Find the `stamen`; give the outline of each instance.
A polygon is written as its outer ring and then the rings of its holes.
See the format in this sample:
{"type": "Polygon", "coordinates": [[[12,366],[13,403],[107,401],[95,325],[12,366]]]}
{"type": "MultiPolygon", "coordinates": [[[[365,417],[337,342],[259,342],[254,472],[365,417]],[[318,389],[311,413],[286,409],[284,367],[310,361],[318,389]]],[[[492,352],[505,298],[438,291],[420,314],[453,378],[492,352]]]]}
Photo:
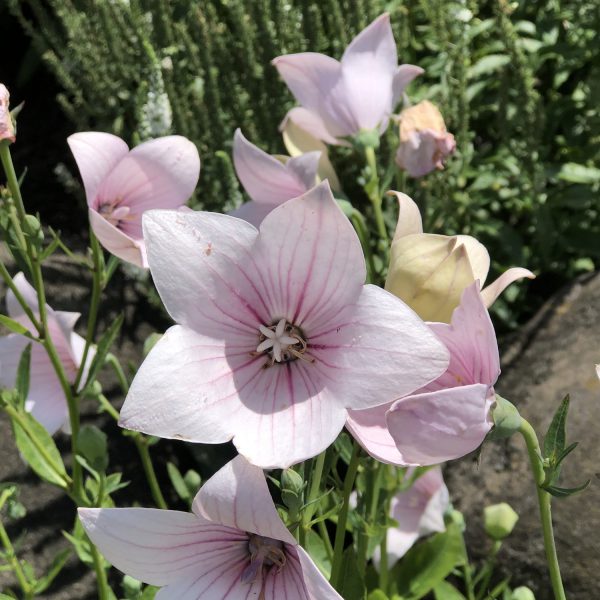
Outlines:
{"type": "Polygon", "coordinates": [[[126,206],[120,206],[121,198],[113,201],[105,202],[98,207],[98,212],[108,221],[112,224],[117,227],[121,221],[130,219],[132,216],[130,207],[126,206]]]}
{"type": "Polygon", "coordinates": [[[254,534],[249,534],[248,548],[250,556],[250,561],[248,565],[241,574],[241,583],[253,583],[264,576],[271,567],[276,566],[279,573],[286,563],[286,557],[283,546],[283,542],[254,534]]]}
{"type": "Polygon", "coordinates": [[[259,343],[255,352],[250,353],[253,355],[268,354],[270,360],[265,364],[265,368],[274,365],[275,363],[288,362],[299,358],[308,362],[314,362],[314,359],[303,356],[307,349],[307,344],[300,329],[286,321],[286,319],[280,319],[276,324],[269,327],[262,325],[259,326],[259,343]]]}

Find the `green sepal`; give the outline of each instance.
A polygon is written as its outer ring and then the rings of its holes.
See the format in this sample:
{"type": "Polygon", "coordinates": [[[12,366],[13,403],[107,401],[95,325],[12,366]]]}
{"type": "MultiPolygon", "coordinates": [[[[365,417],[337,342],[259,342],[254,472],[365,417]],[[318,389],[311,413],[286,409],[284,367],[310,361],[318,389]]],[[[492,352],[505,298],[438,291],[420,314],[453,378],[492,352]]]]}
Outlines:
{"type": "Polygon", "coordinates": [[[492,411],[492,417],[494,422],[494,426],[487,436],[490,440],[506,438],[511,436],[520,429],[521,421],[521,417],[516,407],[510,402],[496,393],[496,401],[492,411]]]}

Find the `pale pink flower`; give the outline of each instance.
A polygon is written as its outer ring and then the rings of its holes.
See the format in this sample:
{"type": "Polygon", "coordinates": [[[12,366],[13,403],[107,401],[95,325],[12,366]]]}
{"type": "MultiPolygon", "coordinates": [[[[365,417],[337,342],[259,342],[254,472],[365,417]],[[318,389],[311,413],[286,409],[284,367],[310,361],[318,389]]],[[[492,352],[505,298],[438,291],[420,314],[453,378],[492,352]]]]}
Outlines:
{"type": "Polygon", "coordinates": [[[362,131],[377,130],[382,133],[387,127],[390,116],[405,88],[415,77],[424,72],[422,68],[407,64],[398,66],[397,51],[388,14],[383,14],[358,35],[350,44],[339,61],[324,55],[311,52],[281,56],[274,59],[273,64],[301,106],[291,110],[287,117],[303,129],[327,143],[334,144],[346,144],[342,138],[355,135],[362,131]]]}
{"type": "Polygon", "coordinates": [[[191,196],[198,180],[200,169],[200,161],[196,147],[186,138],[179,136],[168,136],[146,142],[129,151],[127,143],[112,134],[97,132],[85,132],[71,135],[68,142],[80,171],[85,190],[91,226],[98,239],[107,250],[121,259],[141,267],[147,267],[146,255],[142,232],[142,214],[149,209],[176,209],[182,207],[191,196]]]}
{"type": "Polygon", "coordinates": [[[178,324],[170,328],[147,356],[134,380],[121,413],[121,426],[159,436],[205,443],[222,443],[232,439],[239,452],[254,464],[264,467],[286,467],[318,454],[331,444],[344,426],[348,408],[368,408],[408,394],[438,377],[448,366],[448,354],[443,345],[413,311],[389,293],[373,285],[364,285],[366,270],[361,246],[354,230],[334,200],[326,181],[302,196],[277,207],[263,220],[259,231],[245,221],[227,215],[199,212],[150,211],[143,219],[151,273],[165,307],[178,324]]]}
{"type": "Polygon", "coordinates": [[[455,151],[456,143],[453,135],[447,131],[443,118],[438,108],[426,99],[405,109],[400,113],[400,143],[396,156],[396,163],[412,177],[421,177],[436,169],[443,169],[445,159],[455,151]]]}
{"type": "MultiPolygon", "coordinates": [[[[490,257],[485,247],[473,237],[466,235],[448,236],[424,233],[419,209],[411,198],[401,192],[389,192],[397,196],[399,204],[399,217],[391,249],[389,269],[385,288],[409,305],[423,320],[449,322],[452,313],[459,304],[463,290],[477,280],[483,285],[487,277],[490,266],[490,257]]],[[[533,274],[527,269],[516,267],[507,270],[496,280],[481,291],[484,302],[489,308],[507,286],[523,277],[534,278],[533,274]]]]}
{"type": "Polygon", "coordinates": [[[268,154],[249,142],[238,128],[234,136],[233,155],[236,172],[244,188],[252,200],[230,214],[243,219],[258,227],[264,217],[276,207],[286,201],[299,196],[315,186],[321,152],[309,152],[296,157],[281,157],[282,160],[268,154]]]}
{"type": "Polygon", "coordinates": [[[263,472],[238,455],[204,484],[194,500],[191,513],[177,511],[140,508],[78,509],[79,516],[87,533],[109,562],[125,573],[148,584],[162,587],[155,600],[342,600],[321,574],[307,553],[298,544],[279,517],[268,490],[263,472]]]}
{"type": "Polygon", "coordinates": [[[393,403],[367,410],[350,411],[347,427],[354,437],[372,456],[384,462],[403,465],[432,465],[460,457],[476,449],[482,442],[492,425],[488,412],[495,399],[494,385],[500,373],[499,353],[493,325],[479,293],[479,283],[475,282],[463,292],[461,303],[452,316],[451,324],[429,323],[431,329],[450,351],[450,364],[443,375],[414,394],[402,398],[393,403]]]}
{"type": "Polygon", "coordinates": [[[8,90],[4,85],[0,83],[0,141],[7,139],[12,142],[16,141],[14,126],[10,113],[9,106],[9,102],[10,96],[8,90]]]}
{"type": "MultiPolygon", "coordinates": [[[[62,387],[46,351],[42,344],[19,334],[13,333],[0,338],[0,387],[14,388],[19,362],[23,351],[28,344],[32,344],[31,352],[29,392],[24,408],[52,434],[64,427],[68,428],[68,411],[66,399],[62,387]]],[[[85,343],[84,339],[72,330],[81,313],[56,311],[46,305],[49,333],[70,383],[74,382],[83,357],[85,343]]],[[[37,332],[11,290],[6,294],[6,303],[8,315],[26,328],[36,337],[37,332]]],[[[38,299],[35,290],[27,281],[22,272],[14,276],[14,283],[35,316],[39,314],[38,299]]],[[[95,352],[91,348],[86,363],[83,381],[95,352]]]]}
{"type": "MultiPolygon", "coordinates": [[[[441,468],[437,465],[427,471],[417,479],[409,489],[398,493],[392,498],[390,508],[390,517],[399,523],[397,527],[390,527],[387,531],[387,558],[389,568],[404,555],[419,538],[438,532],[445,532],[444,515],[450,504],[448,490],[443,480],[441,468]]],[[[375,563],[379,563],[379,551],[374,555],[375,563]]],[[[406,476],[411,476],[413,469],[408,469],[406,476]]]]}

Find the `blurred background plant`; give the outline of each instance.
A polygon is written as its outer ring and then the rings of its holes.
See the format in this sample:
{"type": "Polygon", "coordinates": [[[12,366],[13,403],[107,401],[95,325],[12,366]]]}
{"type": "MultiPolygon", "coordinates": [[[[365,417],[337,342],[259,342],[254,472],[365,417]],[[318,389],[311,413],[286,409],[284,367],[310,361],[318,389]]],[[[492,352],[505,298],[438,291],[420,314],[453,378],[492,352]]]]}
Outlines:
{"type": "MultiPolygon", "coordinates": [[[[41,57],[58,82],[57,100],[75,130],[111,130],[131,143],[172,132],[187,136],[197,144],[204,164],[194,204],[210,210],[230,210],[243,198],[229,159],[234,128],[240,127],[251,141],[272,153],[284,151],[277,125],[295,102],[269,62],[277,55],[311,50],[339,57],[349,40],[381,12],[390,11],[401,62],[417,63],[427,71],[408,89],[413,102],[427,97],[438,105],[457,140],[457,151],[445,170],[419,179],[406,179],[399,174],[391,185],[413,196],[426,216],[425,231],[473,234],[489,248],[494,276],[510,265],[523,265],[539,274],[525,298],[524,286],[514,286],[493,306],[498,320],[508,329],[527,318],[552,291],[579,274],[597,269],[600,258],[600,170],[597,165],[600,151],[600,49],[596,39],[600,23],[600,5],[593,0],[465,1],[425,0],[210,0],[200,3],[183,0],[6,0],[6,8],[33,40],[21,79],[36,74],[36,57],[41,57]]],[[[349,196],[361,198],[360,183],[343,178],[352,156],[337,148],[332,157],[349,196]]],[[[391,201],[387,207],[390,227],[394,225],[396,207],[391,201]]],[[[60,164],[57,170],[63,182],[69,182],[68,171],[60,164]]],[[[398,135],[395,127],[389,127],[388,140],[398,135]]]]}

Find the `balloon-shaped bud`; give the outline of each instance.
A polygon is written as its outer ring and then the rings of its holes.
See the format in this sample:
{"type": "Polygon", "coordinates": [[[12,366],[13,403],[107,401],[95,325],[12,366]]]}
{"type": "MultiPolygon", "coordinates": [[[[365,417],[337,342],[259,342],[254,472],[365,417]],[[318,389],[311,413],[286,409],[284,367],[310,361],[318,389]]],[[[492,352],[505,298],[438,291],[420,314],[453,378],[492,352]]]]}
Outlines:
{"type": "Polygon", "coordinates": [[[518,520],[518,515],[508,503],[500,503],[495,505],[489,506],[484,509],[484,524],[486,533],[494,540],[499,541],[507,537],[512,531],[518,520]]]}

